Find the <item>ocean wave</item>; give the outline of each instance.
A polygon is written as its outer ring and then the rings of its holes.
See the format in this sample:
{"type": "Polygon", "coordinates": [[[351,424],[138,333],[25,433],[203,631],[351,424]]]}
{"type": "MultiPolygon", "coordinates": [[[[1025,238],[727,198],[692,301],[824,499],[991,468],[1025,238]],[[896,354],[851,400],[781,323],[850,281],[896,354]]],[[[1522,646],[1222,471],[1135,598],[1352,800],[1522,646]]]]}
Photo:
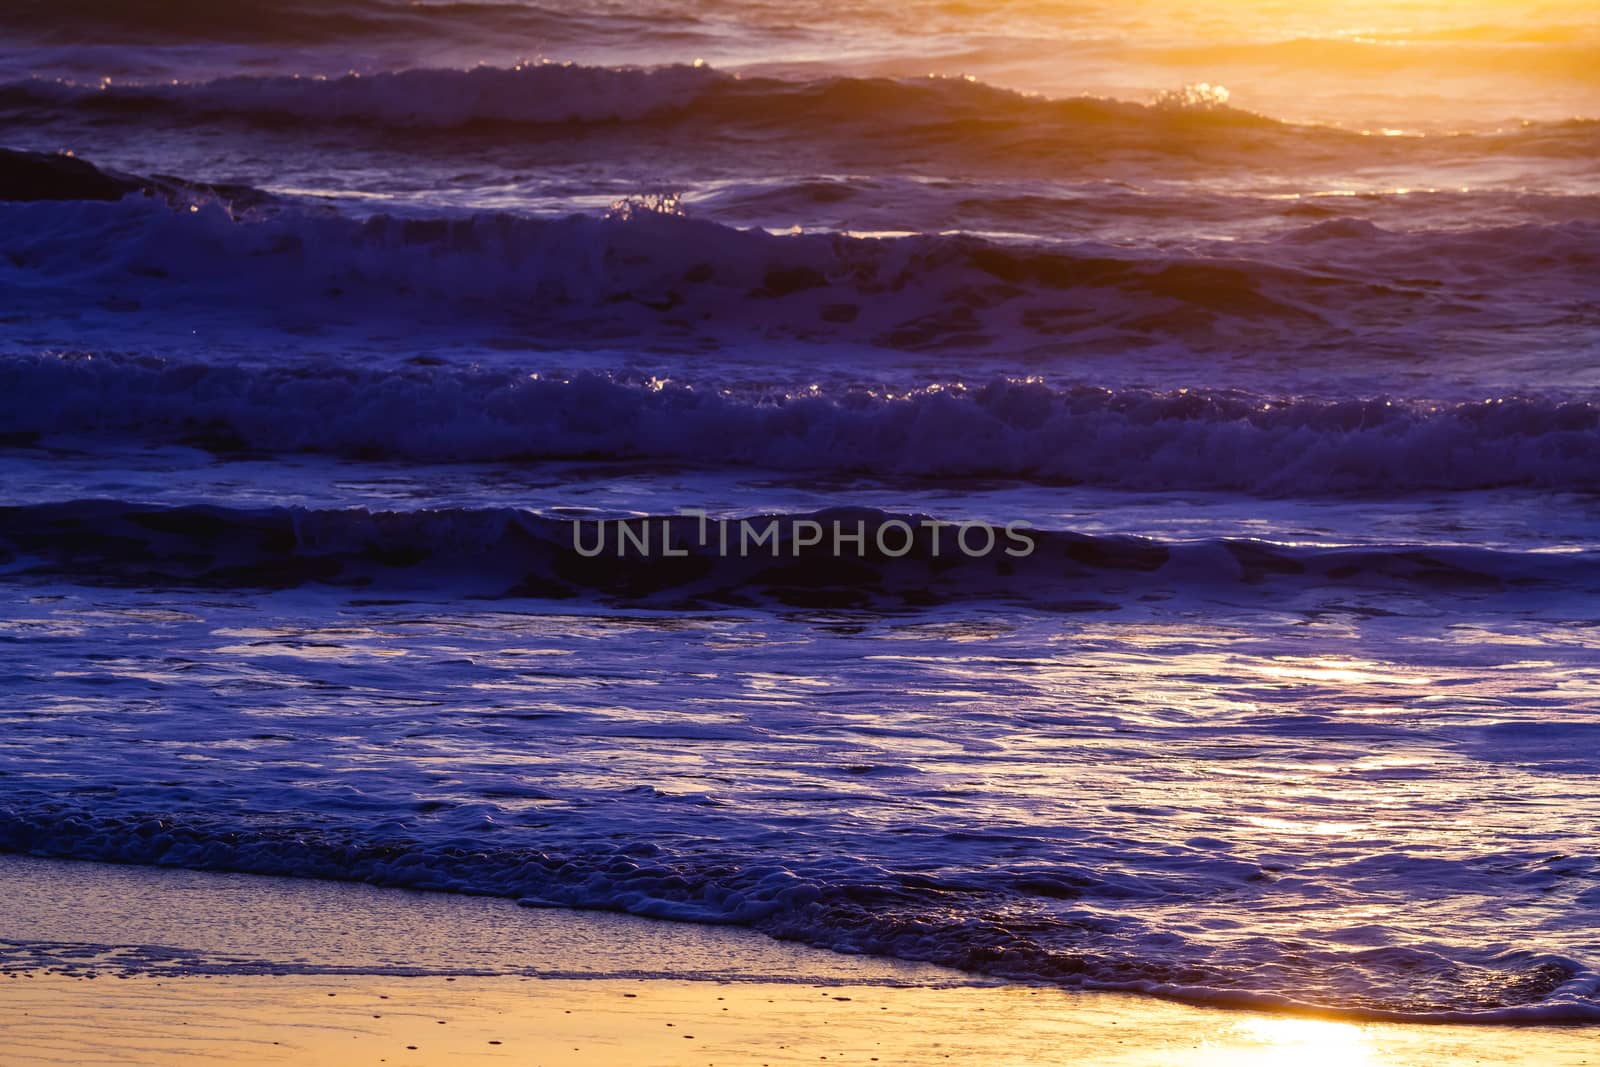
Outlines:
{"type": "Polygon", "coordinates": [[[1336,400],[1272,398],[1239,391],[1057,388],[1036,381],[999,379],[978,386],[938,386],[905,391],[747,393],[589,374],[548,379],[516,372],[412,365],[393,371],[304,365],[197,364],[138,357],[0,356],[0,418],[13,445],[62,434],[197,445],[221,451],[316,452],[359,458],[449,461],[640,459],[794,471],[922,477],[1003,477],[1052,483],[1151,489],[1228,489],[1291,495],[1526,486],[1583,491],[1600,490],[1600,410],[1593,403],[1512,397],[1460,404],[1426,404],[1379,398],[1336,400]]]}
{"type": "Polygon", "coordinates": [[[256,191],[164,180],[147,185],[159,196],[0,205],[4,233],[0,280],[27,297],[20,321],[57,315],[76,321],[100,308],[112,329],[170,313],[304,328],[362,318],[382,323],[418,319],[525,330],[545,343],[601,344],[623,338],[700,346],[750,341],[851,342],[898,350],[1105,352],[1177,339],[1202,348],[1250,344],[1324,350],[1377,331],[1386,342],[1437,345],[1451,325],[1477,331],[1570,322],[1585,315],[1600,254],[1600,223],[1580,221],[1407,234],[1359,220],[1328,220],[1267,240],[1180,248],[1057,241],[1022,244],[948,233],[882,238],[835,233],[777,234],[644,210],[617,211],[610,217],[535,218],[505,214],[353,218],[316,208],[292,209],[256,191]]]}
{"type": "Polygon", "coordinates": [[[226,203],[231,211],[257,208],[275,199],[269,193],[240,184],[194,182],[173,176],[147,177],[100,168],[69,153],[19,151],[0,147],[0,202],[75,201],[119,201],[139,193],[160,198],[173,207],[186,207],[203,202],[226,203]]]}
{"type": "Polygon", "coordinates": [[[16,35],[50,43],[73,43],[170,44],[176,42],[230,42],[312,45],[353,40],[424,39],[444,33],[461,40],[483,39],[494,35],[551,33],[574,16],[524,3],[475,2],[471,0],[432,0],[426,3],[397,3],[390,0],[265,0],[222,7],[199,0],[134,0],[19,0],[0,11],[0,24],[16,35]]]}
{"type": "Polygon", "coordinates": [[[1150,106],[1095,97],[1051,99],[956,77],[896,78],[839,76],[806,81],[740,76],[695,63],[653,67],[602,67],[546,62],[508,67],[480,67],[466,70],[427,68],[336,76],[237,76],[202,82],[88,84],[40,78],[0,85],[0,107],[80,109],[109,112],[220,116],[305,123],[358,122],[404,128],[445,129],[482,123],[555,124],[635,122],[649,118],[783,125],[819,130],[842,123],[901,125],[939,123],[994,125],[1021,121],[1100,128],[1152,126],[1160,133],[1184,127],[1273,129],[1283,125],[1269,118],[1204,99],[1189,107],[1180,93],[1150,106]]]}
{"type": "Polygon", "coordinates": [[[1449,594],[1580,587],[1600,581],[1600,568],[1590,554],[1545,554],[1444,546],[1304,547],[1241,539],[1164,542],[1135,537],[1085,534],[945,516],[904,515],[863,508],[840,508],[805,514],[705,516],[551,516],[505,508],[391,511],[148,505],[109,499],[0,508],[0,563],[10,576],[52,576],[98,583],[233,588],[284,588],[315,584],[352,589],[447,588],[483,597],[600,598],[610,601],[911,609],[958,599],[1007,600],[1072,611],[1118,610],[1132,587],[1149,592],[1243,585],[1387,588],[1449,594]]]}
{"type": "MultiPolygon", "coordinates": [[[[108,814],[60,802],[45,809],[0,805],[0,850],[32,855],[364,882],[374,885],[511,897],[529,906],[603,909],[667,920],[747,926],[779,938],[841,951],[936,963],[983,975],[1074,988],[1139,992],[1204,1004],[1259,1009],[1314,1009],[1360,1019],[1476,1023],[1592,1023],[1600,1020],[1600,975],[1575,958],[1501,945],[1470,952],[1439,947],[1276,946],[1257,937],[1220,952],[1138,921],[1131,906],[1175,905],[1189,892],[1245,898],[1272,878],[1252,863],[1186,855],[1192,864],[1156,878],[1119,870],[1099,872],[1071,863],[1024,862],[989,868],[920,873],[896,872],[844,855],[830,860],[719,855],[715,849],[679,849],[615,832],[604,845],[518,847],[472,834],[432,842],[401,833],[362,833],[301,820],[282,825],[213,814],[158,812],[108,814]]],[[[711,798],[671,796],[642,785],[635,791],[645,803],[706,805],[711,798]]],[[[492,827],[481,805],[472,804],[462,813],[492,827]]],[[[928,828],[906,827],[908,835],[934,836],[928,828]]],[[[1538,858],[1498,857],[1515,865],[1538,858]]]]}
{"type": "Polygon", "coordinates": [[[366,129],[442,131],[495,124],[521,125],[521,137],[539,136],[541,126],[554,126],[551,135],[570,136],[575,123],[624,132],[627,125],[692,131],[699,136],[794,136],[815,143],[872,144],[887,137],[898,153],[911,148],[976,158],[1003,146],[1017,158],[1061,159],[1064,154],[1100,158],[1138,154],[1216,161],[1234,157],[1269,157],[1276,165],[1292,165],[1299,153],[1325,164],[1331,154],[1374,163],[1447,155],[1519,154],[1577,159],[1592,157],[1599,134],[1593,119],[1525,124],[1498,133],[1380,139],[1329,126],[1294,124],[1226,104],[1224,95],[1190,89],[1162,94],[1150,104],[1090,96],[1054,98],[1008,89],[960,76],[905,78],[840,76],[801,80],[732,74],[696,63],[651,67],[604,67],[542,61],[511,67],[423,68],[334,76],[236,76],[197,82],[77,82],[37,77],[0,85],[0,108],[24,117],[77,112],[138,118],[232,119],[281,125],[359,124],[366,129]]]}

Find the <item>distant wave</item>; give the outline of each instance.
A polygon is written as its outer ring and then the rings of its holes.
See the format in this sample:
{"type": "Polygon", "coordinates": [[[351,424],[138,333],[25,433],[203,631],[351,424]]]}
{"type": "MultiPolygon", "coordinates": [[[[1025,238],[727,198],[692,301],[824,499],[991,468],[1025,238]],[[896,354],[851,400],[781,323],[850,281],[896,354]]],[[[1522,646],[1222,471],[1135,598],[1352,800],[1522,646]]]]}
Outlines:
{"type": "Polygon", "coordinates": [[[0,10],[0,26],[20,36],[52,43],[80,43],[163,44],[175,42],[231,42],[311,45],[353,40],[424,38],[442,33],[464,40],[496,34],[535,34],[559,29],[572,16],[529,4],[471,0],[418,3],[390,0],[255,0],[249,3],[219,5],[201,0],[15,0],[0,10]]]}
{"type": "Polygon", "coordinates": [[[147,184],[158,196],[108,203],[81,201],[0,204],[0,281],[27,295],[29,315],[81,317],[102,308],[124,314],[114,327],[165,312],[315,326],[337,321],[411,319],[526,330],[553,343],[594,344],[621,338],[703,346],[762,340],[847,342],[914,351],[1118,350],[1174,339],[1196,348],[1270,345],[1293,351],[1359,343],[1364,329],[1441,344],[1451,324],[1475,331],[1583,316],[1600,262],[1600,222],[1576,221],[1447,232],[1398,233],[1353,218],[1326,220],[1273,239],[1170,251],[1087,242],[1003,243],[957,234],[875,239],[832,233],[779,235],[640,210],[612,217],[533,218],[501,214],[354,219],[323,209],[252,210],[272,201],[262,193],[166,180],[147,184]]]}
{"type": "MultiPolygon", "coordinates": [[[[611,43],[624,33],[667,54],[716,40],[715,14],[650,4],[629,10],[612,4],[547,5],[489,0],[337,0],[267,0],[221,7],[198,0],[14,0],[0,9],[0,27],[22,39],[51,44],[169,45],[207,42],[302,47],[430,42],[502,50],[508,42],[527,42],[557,55],[576,42],[611,43]]],[[[1235,36],[1173,46],[1133,47],[1132,56],[1144,63],[1208,66],[1245,63],[1352,74],[1407,72],[1470,74],[1495,73],[1594,82],[1600,69],[1600,48],[1592,25],[1540,22],[1524,24],[1481,24],[1430,28],[1421,24],[1401,31],[1259,40],[1249,25],[1238,27],[1235,36]]],[[[1075,18],[1025,4],[982,13],[970,5],[935,4],[927,11],[859,8],[849,14],[864,28],[891,33],[928,32],[928,15],[934,14],[933,34],[955,41],[983,40],[997,17],[1011,31],[997,58],[1002,62],[1036,28],[1058,49],[1082,50],[1092,57],[1123,50],[1095,38],[1072,40],[1075,18]]],[[[779,11],[752,7],[743,12],[749,32],[781,35],[799,30],[821,37],[828,31],[813,10],[779,11]]]]}
{"type": "Polygon", "coordinates": [[[479,123],[560,124],[696,118],[820,129],[844,121],[895,126],[940,122],[995,124],[1022,120],[1109,128],[1138,125],[1272,128],[1280,125],[1271,119],[1219,104],[1150,106],[1091,97],[1052,100],[953,77],[907,79],[840,77],[803,81],[738,76],[700,65],[611,68],[549,62],[508,68],[416,69],[334,77],[241,76],[203,82],[85,84],[40,78],[0,85],[0,107],[58,107],[129,113],[158,112],[314,123],[356,121],[402,127],[442,129],[479,123]]]}
{"type": "Polygon", "coordinates": [[[1422,138],[1372,138],[1332,127],[1289,124],[1194,93],[1169,93],[1150,104],[1095,97],[1046,98],[956,77],[895,78],[838,76],[811,80],[743,77],[699,65],[616,68],[533,62],[524,66],[405,70],[331,77],[241,76],[197,83],[83,83],[39,78],[0,84],[0,111],[31,120],[65,112],[118,115],[131,120],[186,118],[231,119],[280,125],[360,124],[370,129],[445,131],[489,124],[517,124],[534,136],[541,126],[601,125],[688,126],[707,137],[743,130],[746,137],[788,135],[816,142],[870,143],[891,136],[896,147],[977,156],[1003,146],[1012,157],[1051,158],[1066,150],[1094,155],[1141,152],[1181,157],[1269,156],[1281,164],[1294,162],[1297,150],[1325,160],[1329,152],[1379,160],[1437,153],[1515,153],[1573,159],[1591,157],[1600,141],[1600,124],[1588,119],[1532,124],[1501,133],[1422,138]]]}
{"type": "Polygon", "coordinates": [[[1592,119],[1527,124],[1502,133],[1419,138],[1372,138],[1332,127],[1289,124],[1194,93],[1167,93],[1151,105],[1097,97],[1046,98],[956,77],[895,78],[838,76],[811,80],[742,77],[699,65],[615,68],[535,62],[512,68],[416,69],[334,77],[242,76],[203,82],[86,84],[38,78],[0,85],[0,109],[23,116],[64,111],[115,114],[134,119],[194,117],[296,125],[352,123],[400,130],[444,131],[493,123],[530,127],[616,124],[689,126],[709,137],[740,129],[747,135],[786,135],[818,142],[867,142],[890,136],[897,147],[973,155],[1003,146],[1011,156],[1049,158],[1067,149],[1096,157],[1137,152],[1216,160],[1260,155],[1291,165],[1299,151],[1324,160],[1329,152],[1380,160],[1435,154],[1519,153],[1539,157],[1587,159],[1600,143],[1600,124],[1592,119]]]}

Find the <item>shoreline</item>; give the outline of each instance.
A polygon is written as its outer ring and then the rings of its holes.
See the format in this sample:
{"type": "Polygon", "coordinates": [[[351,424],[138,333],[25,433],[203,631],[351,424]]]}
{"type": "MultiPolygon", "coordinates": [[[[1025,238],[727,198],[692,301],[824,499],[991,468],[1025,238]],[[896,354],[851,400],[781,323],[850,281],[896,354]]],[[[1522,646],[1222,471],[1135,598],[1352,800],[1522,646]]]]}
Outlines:
{"type": "Polygon", "coordinates": [[[1093,1064],[1108,1067],[1213,1067],[1224,1064],[1422,1065],[1446,1061],[1574,1067],[1600,1063],[1594,1027],[1337,1021],[1300,1015],[1200,1007],[1134,994],[994,983],[946,969],[781,944],[749,931],[562,910],[528,909],[504,900],[301,880],[0,855],[0,994],[8,1065],[179,1064],[204,1056],[230,1063],[647,1063],[659,1065],[845,1063],[1093,1064]],[[473,973],[494,962],[513,973],[473,973]]]}

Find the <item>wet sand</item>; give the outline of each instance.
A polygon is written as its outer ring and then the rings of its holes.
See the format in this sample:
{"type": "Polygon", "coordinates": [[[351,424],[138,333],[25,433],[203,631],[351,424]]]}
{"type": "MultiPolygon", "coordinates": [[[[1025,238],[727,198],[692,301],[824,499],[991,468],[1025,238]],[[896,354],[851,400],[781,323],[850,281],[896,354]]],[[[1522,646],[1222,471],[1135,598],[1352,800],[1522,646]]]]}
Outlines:
{"type": "Polygon", "coordinates": [[[1291,1064],[1295,1067],[1488,1063],[1565,1067],[1600,1063],[1600,1033],[1591,1028],[1361,1024],[1199,1008],[1130,995],[971,984],[958,972],[848,957],[775,943],[747,932],[517,907],[509,902],[300,881],[0,857],[0,1060],[8,1065],[183,1064],[420,1064],[451,1063],[719,1065],[748,1064],[1089,1064],[1113,1067],[1291,1064]],[[505,974],[470,973],[497,959],[505,974]]]}
{"type": "Polygon", "coordinates": [[[1116,994],[1078,994],[1018,987],[940,989],[658,980],[321,976],[89,979],[37,974],[0,978],[6,1063],[15,1065],[239,1063],[360,1064],[509,1063],[556,1065],[911,1064],[1090,1064],[1123,1067],[1167,1065],[1291,1064],[1295,1067],[1461,1063],[1537,1064],[1552,1067],[1600,1063],[1594,1031],[1550,1028],[1505,1029],[1353,1024],[1206,1010],[1116,994]]]}

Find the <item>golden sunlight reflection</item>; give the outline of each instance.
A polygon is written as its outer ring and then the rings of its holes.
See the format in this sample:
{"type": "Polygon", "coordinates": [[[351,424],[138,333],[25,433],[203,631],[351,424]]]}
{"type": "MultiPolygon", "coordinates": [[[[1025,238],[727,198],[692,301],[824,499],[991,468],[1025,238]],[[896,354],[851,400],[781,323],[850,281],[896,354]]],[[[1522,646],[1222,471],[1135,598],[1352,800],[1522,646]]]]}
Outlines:
{"type": "Polygon", "coordinates": [[[1204,1065],[1281,1065],[1285,1067],[1358,1067],[1380,1063],[1363,1028],[1357,1025],[1339,1022],[1281,1017],[1260,1017],[1242,1020],[1221,1034],[1218,1040],[1204,1041],[1183,1063],[1189,1067],[1204,1065]]]}
{"type": "Polygon", "coordinates": [[[1365,828],[1365,824],[1354,822],[1343,822],[1323,821],[1311,823],[1301,822],[1268,816],[1246,816],[1244,822],[1262,829],[1277,831],[1292,831],[1326,837],[1337,837],[1348,836],[1365,828]]]}
{"type": "Polygon", "coordinates": [[[1353,684],[1369,684],[1374,683],[1419,686],[1431,684],[1435,679],[1422,675],[1401,673],[1377,662],[1349,659],[1312,659],[1302,660],[1287,659],[1246,666],[1250,670],[1269,677],[1291,680],[1353,684]]]}

